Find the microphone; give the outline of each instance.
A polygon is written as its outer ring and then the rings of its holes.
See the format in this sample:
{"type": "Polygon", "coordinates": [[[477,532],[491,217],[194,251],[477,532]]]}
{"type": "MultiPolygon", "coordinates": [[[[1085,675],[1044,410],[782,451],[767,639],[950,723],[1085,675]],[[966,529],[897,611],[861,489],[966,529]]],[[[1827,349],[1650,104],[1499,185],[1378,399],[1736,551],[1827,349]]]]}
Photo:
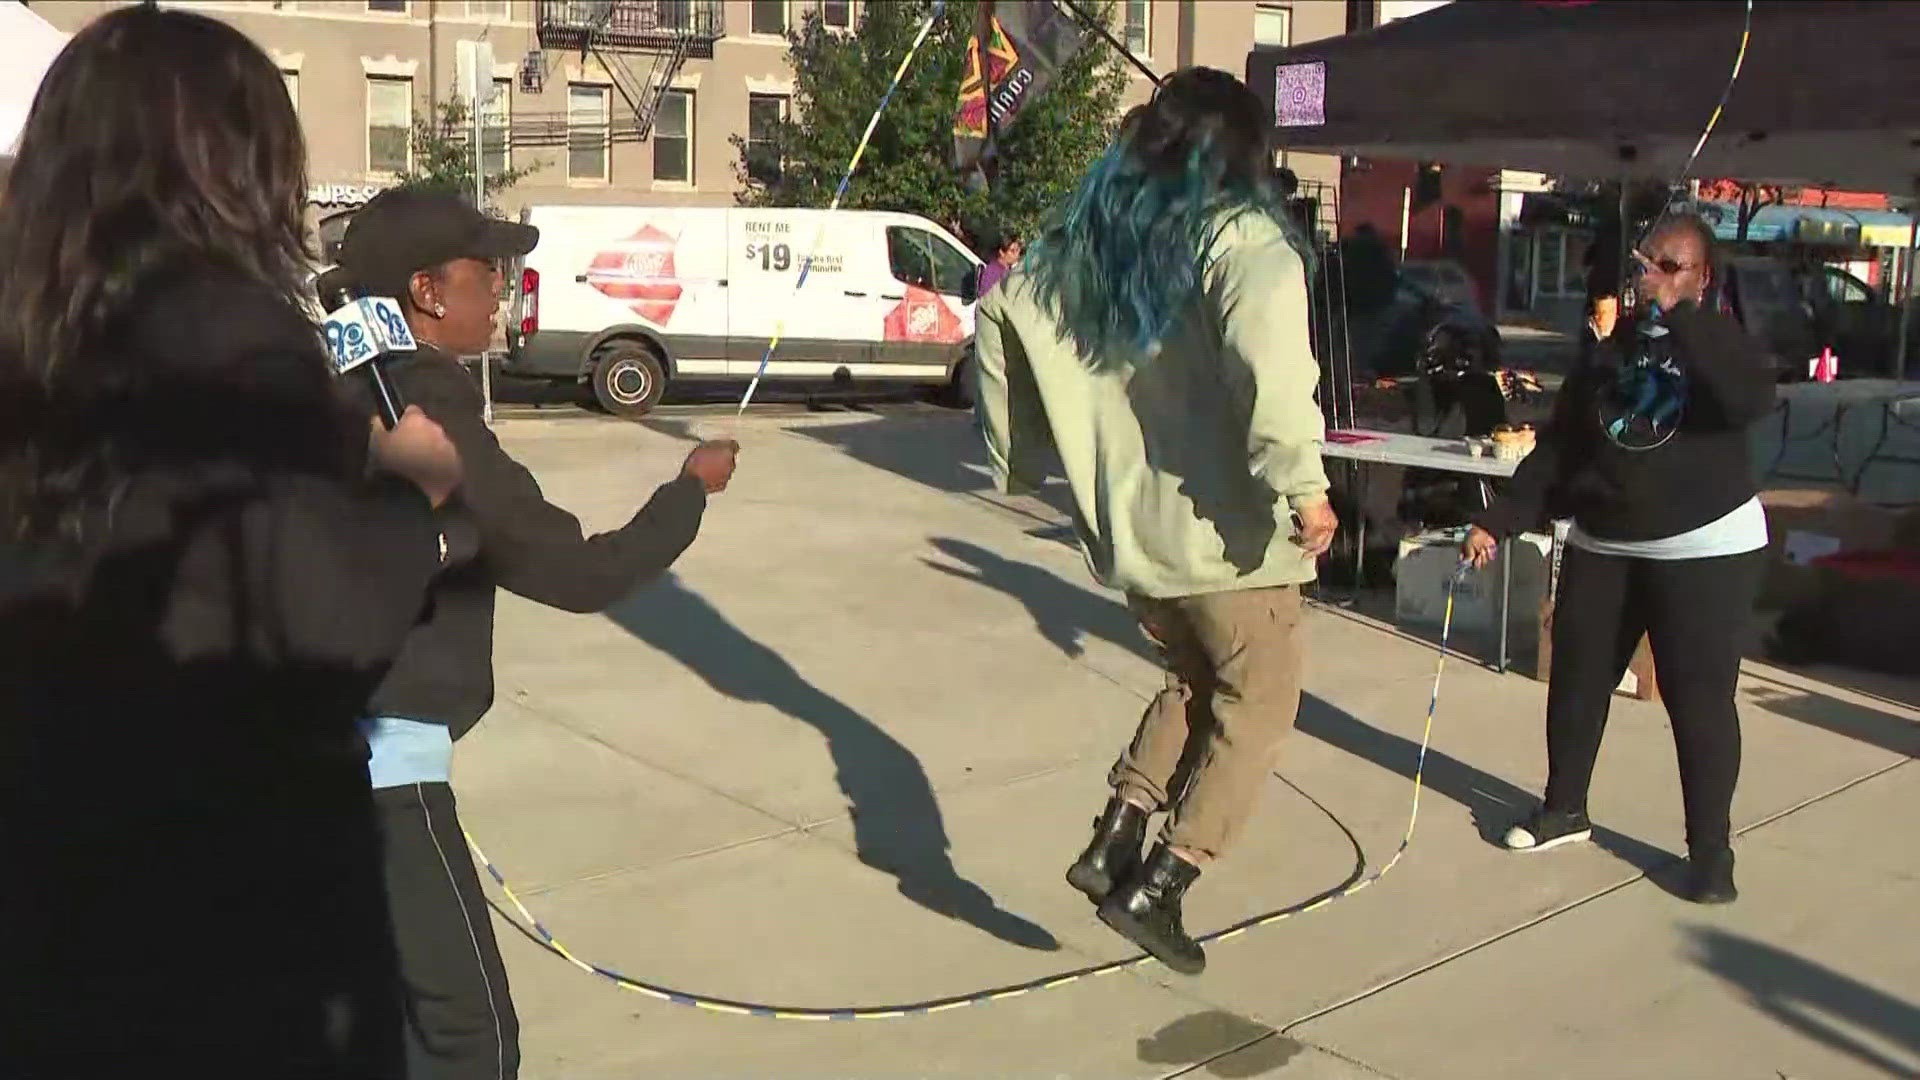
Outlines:
{"type": "Polygon", "coordinates": [[[414,352],[418,347],[397,301],[386,297],[367,296],[364,289],[342,268],[337,267],[319,276],[315,287],[326,313],[322,325],[328,355],[337,376],[359,368],[366,374],[383,424],[391,430],[397,423],[405,404],[386,379],[381,365],[396,355],[414,352]]]}

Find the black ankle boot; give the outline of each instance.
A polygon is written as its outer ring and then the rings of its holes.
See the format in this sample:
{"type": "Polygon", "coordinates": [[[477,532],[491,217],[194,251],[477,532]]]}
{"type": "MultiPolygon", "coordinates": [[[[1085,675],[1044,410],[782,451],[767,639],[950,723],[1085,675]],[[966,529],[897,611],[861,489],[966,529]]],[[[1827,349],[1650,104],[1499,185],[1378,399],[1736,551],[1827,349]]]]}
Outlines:
{"type": "Polygon", "coordinates": [[[1186,933],[1182,924],[1181,901],[1186,890],[1199,874],[1199,867],[1176,856],[1164,843],[1158,844],[1136,874],[1109,895],[1098,911],[1103,922],[1178,973],[1197,976],[1205,969],[1206,959],[1203,948],[1186,933]]]}
{"type": "Polygon", "coordinates": [[[1139,865],[1148,816],[1146,811],[1120,797],[1109,800],[1102,814],[1094,823],[1094,836],[1088,847],[1067,872],[1067,881],[1097,905],[1105,900],[1118,884],[1127,880],[1139,865]]]}
{"type": "Polygon", "coordinates": [[[1699,904],[1723,904],[1733,902],[1739,896],[1734,879],[1734,855],[1731,848],[1724,845],[1690,850],[1687,868],[1686,899],[1699,904]]]}

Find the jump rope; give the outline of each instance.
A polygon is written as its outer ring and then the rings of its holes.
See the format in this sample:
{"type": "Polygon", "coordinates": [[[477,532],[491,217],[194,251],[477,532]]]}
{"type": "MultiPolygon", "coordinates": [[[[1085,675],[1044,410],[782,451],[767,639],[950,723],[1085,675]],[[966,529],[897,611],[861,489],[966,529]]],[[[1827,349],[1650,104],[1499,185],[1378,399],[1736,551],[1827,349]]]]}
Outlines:
{"type": "MultiPolygon", "coordinates": [[[[544,947],[586,973],[656,1001],[721,1014],[793,1021],[844,1021],[897,1019],[947,1012],[1023,996],[1132,969],[1153,959],[1144,953],[1018,983],[910,1003],[841,1007],[786,1006],[735,1000],[673,988],[628,976],[613,968],[585,960],[553,934],[524,904],[503,874],[463,828],[463,837],[476,858],[524,922],[515,925],[544,947]]],[[[1408,823],[1396,851],[1376,872],[1364,874],[1365,853],[1349,827],[1311,795],[1280,774],[1274,774],[1339,827],[1356,854],[1356,868],[1344,883],[1306,900],[1261,914],[1196,938],[1202,944],[1221,942],[1323,907],[1369,887],[1390,873],[1409,849],[1415,831],[1441,681],[1447,662],[1456,591],[1473,567],[1463,560],[1448,578],[1435,674],[1413,776],[1408,823]]],[[[806,282],[829,214],[838,209],[883,113],[946,5],[936,0],[895,71],[891,83],[868,122],[826,212],[822,214],[795,284],[796,295],[806,282]]],[[[1679,178],[1683,182],[1722,115],[1744,61],[1750,39],[1753,1],[1746,0],[1746,18],[1730,78],[1679,178]]],[[[783,315],[735,415],[744,414],[784,333],[783,315]]]]}

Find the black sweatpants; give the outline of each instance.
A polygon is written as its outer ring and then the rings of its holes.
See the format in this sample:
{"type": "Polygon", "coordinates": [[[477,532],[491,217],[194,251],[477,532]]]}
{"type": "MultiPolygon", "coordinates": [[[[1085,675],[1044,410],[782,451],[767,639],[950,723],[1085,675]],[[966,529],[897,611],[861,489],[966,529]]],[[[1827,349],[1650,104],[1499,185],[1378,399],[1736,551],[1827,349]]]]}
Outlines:
{"type": "Polygon", "coordinates": [[[385,877],[406,1002],[408,1080],[513,1080],[519,1065],[518,1024],[482,890],[459,825],[454,794],[446,783],[419,783],[374,791],[384,843],[385,877]]]}
{"type": "Polygon", "coordinates": [[[1730,810],[1741,762],[1741,733],[1734,699],[1740,661],[1766,557],[1765,550],[1725,557],[1666,561],[1600,555],[1571,545],[1566,552],[1554,611],[1547,730],[1550,773],[1544,802],[1549,810],[1583,811],[1612,696],[1643,633],[1649,637],[1659,690],[1669,715],[1676,744],[1690,849],[1702,851],[1727,844],[1730,833],[1730,810]]]}

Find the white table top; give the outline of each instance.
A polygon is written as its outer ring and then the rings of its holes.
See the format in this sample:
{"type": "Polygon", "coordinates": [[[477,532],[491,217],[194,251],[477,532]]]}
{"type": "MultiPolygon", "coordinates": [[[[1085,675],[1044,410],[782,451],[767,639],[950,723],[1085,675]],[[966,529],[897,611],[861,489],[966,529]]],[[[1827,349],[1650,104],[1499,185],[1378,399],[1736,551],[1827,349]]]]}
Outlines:
{"type": "Polygon", "coordinates": [[[1323,457],[1372,463],[1389,464],[1492,477],[1512,477],[1519,461],[1498,460],[1490,454],[1473,458],[1462,439],[1432,438],[1403,433],[1375,431],[1363,429],[1346,429],[1340,432],[1331,432],[1322,449],[1323,457]],[[1341,434],[1367,436],[1364,442],[1335,442],[1334,437],[1341,434]]]}

